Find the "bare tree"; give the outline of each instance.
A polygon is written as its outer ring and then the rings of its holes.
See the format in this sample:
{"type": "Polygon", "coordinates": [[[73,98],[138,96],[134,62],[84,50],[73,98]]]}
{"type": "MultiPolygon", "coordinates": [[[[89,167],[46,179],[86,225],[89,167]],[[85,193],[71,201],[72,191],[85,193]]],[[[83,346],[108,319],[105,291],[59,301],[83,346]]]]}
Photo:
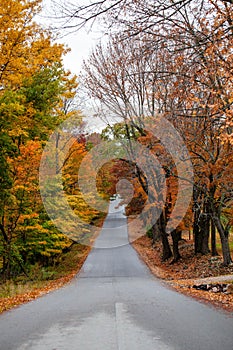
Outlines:
{"type": "Polygon", "coordinates": [[[96,20],[100,20],[104,24],[110,27],[115,27],[121,25],[120,30],[121,32],[123,25],[125,30],[127,28],[127,33],[133,35],[137,35],[143,32],[152,33],[154,34],[159,26],[170,23],[170,25],[179,27],[179,20],[183,15],[191,12],[195,9],[196,12],[202,12],[203,8],[212,5],[222,6],[220,5],[230,6],[233,0],[220,0],[216,1],[208,0],[202,0],[197,3],[195,0],[143,0],[115,0],[83,1],[79,0],[74,2],[65,0],[52,0],[55,18],[61,21],[63,28],[71,30],[77,30],[86,25],[92,25],[96,20]]]}

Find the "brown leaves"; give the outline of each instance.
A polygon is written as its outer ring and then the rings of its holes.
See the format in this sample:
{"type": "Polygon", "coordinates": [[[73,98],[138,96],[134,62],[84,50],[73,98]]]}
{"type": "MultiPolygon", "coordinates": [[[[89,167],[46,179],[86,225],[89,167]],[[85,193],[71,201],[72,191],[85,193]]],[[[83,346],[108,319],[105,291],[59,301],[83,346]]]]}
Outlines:
{"type": "Polygon", "coordinates": [[[75,270],[74,272],[64,277],[58,279],[54,281],[46,282],[45,282],[43,286],[39,288],[33,287],[37,289],[35,289],[31,291],[11,297],[7,297],[3,298],[0,299],[0,313],[2,312],[10,309],[24,303],[29,302],[41,296],[61,287],[67,283],[74,277],[77,272],[75,270]]]}
{"type": "MultiPolygon", "coordinates": [[[[87,256],[90,251],[90,247],[84,246],[75,248],[78,250],[78,254],[73,253],[70,257],[72,261],[72,266],[76,264],[76,267],[72,269],[68,267],[71,262],[68,260],[62,272],[63,276],[54,280],[46,281],[42,281],[30,283],[27,283],[26,286],[22,286],[23,291],[21,293],[13,295],[8,297],[4,297],[0,298],[0,313],[22,304],[29,302],[54,290],[60,288],[71,281],[74,277],[80,270],[87,256]]],[[[19,287],[20,290],[20,284],[19,287]]]]}
{"type": "Polygon", "coordinates": [[[161,262],[161,254],[162,250],[161,243],[156,242],[156,244],[152,248],[151,239],[145,236],[141,237],[138,233],[140,230],[140,223],[136,222],[134,226],[131,223],[130,227],[131,231],[129,232],[131,241],[133,241],[133,246],[140,256],[150,269],[153,274],[167,282],[172,287],[178,291],[203,301],[225,309],[229,311],[233,311],[233,294],[219,293],[215,293],[198,290],[192,288],[193,284],[210,283],[216,284],[221,283],[227,284],[233,282],[233,267],[224,267],[221,263],[221,257],[217,257],[213,258],[209,255],[202,256],[200,255],[195,257],[191,241],[183,242],[180,250],[182,257],[177,263],[171,265],[170,260],[165,262],[161,262]],[[134,239],[139,236],[139,238],[135,242],[134,239]]]}

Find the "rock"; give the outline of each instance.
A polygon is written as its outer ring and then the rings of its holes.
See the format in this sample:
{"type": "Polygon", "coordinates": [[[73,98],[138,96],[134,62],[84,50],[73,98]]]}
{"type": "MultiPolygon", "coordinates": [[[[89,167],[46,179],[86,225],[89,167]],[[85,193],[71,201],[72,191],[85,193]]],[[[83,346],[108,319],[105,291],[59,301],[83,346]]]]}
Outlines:
{"type": "Polygon", "coordinates": [[[226,289],[225,293],[228,294],[233,294],[233,284],[228,284],[226,288],[226,289]]]}
{"type": "Polygon", "coordinates": [[[211,263],[214,262],[218,261],[220,258],[217,256],[213,257],[212,256],[209,260],[211,263]]]}
{"type": "Polygon", "coordinates": [[[211,285],[211,291],[215,293],[220,292],[225,292],[227,288],[227,285],[225,284],[214,284],[216,285],[211,285]]]}
{"type": "Polygon", "coordinates": [[[193,285],[193,289],[194,288],[198,290],[208,291],[209,289],[209,285],[205,284],[201,284],[199,285],[193,285]]]}
{"type": "Polygon", "coordinates": [[[227,294],[233,293],[233,285],[232,283],[232,287],[229,288],[230,292],[227,292],[228,288],[229,285],[225,284],[202,284],[198,285],[193,285],[192,288],[194,288],[198,290],[209,291],[215,293],[222,292],[229,293],[227,294]]]}

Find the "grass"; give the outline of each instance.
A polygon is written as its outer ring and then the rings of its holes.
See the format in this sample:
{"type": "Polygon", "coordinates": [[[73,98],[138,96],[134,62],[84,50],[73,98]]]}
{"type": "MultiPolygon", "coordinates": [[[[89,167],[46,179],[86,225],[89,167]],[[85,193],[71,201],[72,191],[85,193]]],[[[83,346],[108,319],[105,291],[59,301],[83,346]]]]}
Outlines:
{"type": "MultiPolygon", "coordinates": [[[[222,247],[220,238],[218,234],[216,236],[216,247],[219,254],[222,254],[222,247]]],[[[230,250],[233,255],[233,232],[230,232],[229,241],[230,250]]],[[[185,240],[189,240],[189,235],[188,231],[186,231],[182,234],[182,238],[187,239],[185,240]]],[[[191,232],[190,236],[191,234],[191,239],[193,239],[193,235],[191,232]]],[[[209,248],[211,244],[211,241],[209,241],[209,248]]]]}
{"type": "MultiPolygon", "coordinates": [[[[2,282],[0,281],[0,313],[6,310],[8,310],[16,306],[34,299],[53,290],[61,287],[70,281],[80,270],[92,247],[76,243],[72,246],[70,251],[62,255],[60,263],[53,266],[43,267],[38,264],[33,266],[32,267],[28,277],[21,275],[14,279],[2,282]]],[[[101,228],[107,214],[103,214],[95,219],[95,226],[101,228]]],[[[90,244],[92,244],[98,235],[98,229],[95,235],[90,239],[90,244]]]]}
{"type": "MultiPolygon", "coordinates": [[[[222,253],[222,247],[221,242],[219,237],[217,238],[216,247],[218,252],[221,253],[222,253]]],[[[233,233],[231,233],[229,239],[229,245],[231,253],[233,253],[233,233]]]]}
{"type": "Polygon", "coordinates": [[[87,246],[84,246],[79,244],[75,244],[68,253],[64,254],[62,261],[56,266],[45,268],[38,265],[35,265],[28,279],[28,277],[21,275],[13,280],[9,280],[3,283],[0,283],[0,312],[11,309],[11,308],[34,299],[53,290],[63,286],[71,280],[80,270],[91,248],[87,246]]]}

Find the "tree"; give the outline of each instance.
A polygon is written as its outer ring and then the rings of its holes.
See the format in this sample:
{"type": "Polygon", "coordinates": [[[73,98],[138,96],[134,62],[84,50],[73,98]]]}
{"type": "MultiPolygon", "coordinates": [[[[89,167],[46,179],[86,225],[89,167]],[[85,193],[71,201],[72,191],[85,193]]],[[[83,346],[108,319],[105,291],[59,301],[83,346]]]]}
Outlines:
{"type": "Polygon", "coordinates": [[[36,185],[37,173],[37,169],[39,165],[41,151],[39,142],[30,141],[26,146],[20,146],[20,155],[18,155],[17,159],[9,159],[10,167],[13,174],[12,182],[12,186],[2,203],[1,212],[1,224],[0,226],[2,235],[3,249],[3,272],[8,279],[14,266],[20,264],[21,268],[23,264],[18,248],[18,247],[15,243],[15,238],[21,230],[20,223],[24,222],[23,217],[27,216],[29,220],[31,212],[31,219],[39,214],[35,212],[35,206],[39,196],[39,191],[36,185]]]}
{"type": "Polygon", "coordinates": [[[50,32],[45,30],[33,21],[34,16],[40,9],[41,1],[19,1],[12,0],[0,2],[1,15],[0,43],[1,47],[0,60],[0,112],[1,116],[0,123],[1,146],[0,153],[1,164],[0,193],[0,248],[3,259],[1,269],[4,277],[9,278],[23,271],[26,275],[31,264],[38,262],[45,265],[52,262],[71,242],[68,238],[58,232],[45,213],[40,196],[38,179],[40,159],[44,143],[55,126],[69,116],[62,108],[65,98],[73,98],[77,86],[76,77],[72,77],[62,66],[62,55],[66,53],[64,47],[53,42],[53,38],[50,32]]]}
{"type": "MultiPolygon", "coordinates": [[[[63,13],[66,18],[76,21],[68,24],[72,30],[101,17],[110,28],[109,43],[105,46],[100,44],[84,65],[84,80],[91,97],[98,99],[107,112],[122,118],[129,131],[127,136],[130,146],[130,138],[134,136],[136,129],[142,137],[148,137],[143,130],[143,121],[149,116],[156,119],[156,113],[162,113],[180,132],[191,154],[195,173],[194,184],[193,208],[194,216],[193,227],[195,238],[195,251],[204,254],[209,253],[209,241],[210,227],[217,227],[222,241],[224,260],[226,265],[231,263],[228,243],[231,221],[227,213],[232,204],[228,194],[232,192],[232,182],[229,177],[232,172],[232,161],[231,156],[233,120],[232,115],[232,26],[233,10],[230,1],[220,1],[204,0],[197,4],[193,1],[139,1],[124,0],[120,1],[102,1],[84,5],[68,6],[63,13]],[[221,195],[218,188],[222,189],[221,195]]],[[[168,199],[170,208],[164,216],[165,221],[176,199],[176,171],[173,163],[166,154],[167,159],[163,164],[169,177],[169,185],[174,198],[168,199]]]]}
{"type": "MultiPolygon", "coordinates": [[[[221,1],[216,4],[211,2],[203,2],[202,14],[199,7],[177,8],[175,15],[168,19],[163,16],[161,27],[154,33],[152,29],[153,25],[147,28],[150,32],[143,29],[134,39],[131,35],[129,40],[119,40],[119,35],[111,39],[107,49],[99,45],[84,67],[86,71],[85,83],[89,89],[91,96],[97,98],[113,113],[120,116],[134,128],[142,132],[142,122],[148,115],[155,116],[158,111],[167,117],[175,126],[184,138],[193,158],[195,173],[194,209],[195,213],[194,220],[195,244],[196,252],[207,253],[210,223],[221,221],[221,211],[225,206],[224,201],[229,204],[229,197],[227,193],[231,192],[231,186],[228,182],[228,189],[222,197],[218,198],[216,189],[226,179],[225,170],[231,174],[232,163],[229,151],[232,143],[231,125],[232,121],[232,101],[231,97],[232,83],[231,48],[232,44],[231,27],[232,9],[221,1]],[[219,167],[220,161],[227,158],[230,162],[227,166],[219,167]],[[153,47],[149,46],[153,39],[153,47]],[[220,219],[216,219],[217,212],[220,219]],[[223,205],[219,206],[219,200],[223,205]],[[216,19],[212,20],[214,14],[216,19]],[[218,183],[216,188],[214,182],[218,183]]],[[[218,223],[219,232],[224,246],[224,264],[229,264],[231,260],[227,246],[227,240],[229,228],[227,223],[227,231],[218,223]]],[[[176,176],[172,163],[168,167],[171,175],[176,176]]]]}
{"type": "Polygon", "coordinates": [[[56,61],[60,60],[61,56],[65,51],[62,45],[52,43],[51,34],[43,29],[33,21],[33,17],[41,10],[41,0],[34,0],[29,2],[25,0],[19,2],[14,0],[7,1],[3,0],[0,6],[2,16],[1,17],[0,42],[1,42],[0,67],[0,82],[3,87],[10,86],[16,87],[20,85],[25,77],[29,77],[37,70],[45,66],[49,67],[56,61]]]}

